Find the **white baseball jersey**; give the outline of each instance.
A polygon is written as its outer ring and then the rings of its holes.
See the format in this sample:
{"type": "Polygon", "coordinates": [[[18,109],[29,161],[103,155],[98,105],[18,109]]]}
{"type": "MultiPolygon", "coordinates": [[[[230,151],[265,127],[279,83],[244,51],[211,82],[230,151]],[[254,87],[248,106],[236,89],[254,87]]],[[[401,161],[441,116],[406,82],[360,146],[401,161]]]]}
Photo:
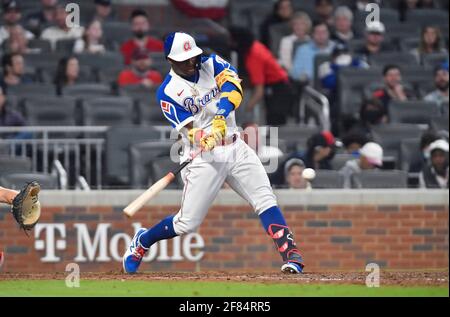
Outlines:
{"type": "MultiPolygon", "coordinates": [[[[225,182],[251,205],[258,214],[277,204],[275,197],[265,170],[255,152],[238,137],[234,143],[222,146],[217,146],[211,151],[196,157],[181,173],[185,185],[180,210],[174,218],[174,230],[179,235],[190,232],[195,231],[204,219],[210,206],[225,182]]],[[[236,74],[235,68],[217,55],[201,57],[201,68],[195,82],[191,82],[181,77],[171,70],[158,90],[157,98],[164,115],[174,128],[181,132],[183,127],[192,122],[194,127],[201,128],[207,133],[211,130],[212,121],[217,112],[221,93],[214,79],[227,68],[236,74]]],[[[232,111],[226,119],[227,127],[227,137],[238,134],[235,118],[235,111],[232,111]]],[[[186,159],[189,153],[185,153],[181,160],[186,159]]],[[[183,133],[183,138],[187,138],[187,134],[183,133]]]]}

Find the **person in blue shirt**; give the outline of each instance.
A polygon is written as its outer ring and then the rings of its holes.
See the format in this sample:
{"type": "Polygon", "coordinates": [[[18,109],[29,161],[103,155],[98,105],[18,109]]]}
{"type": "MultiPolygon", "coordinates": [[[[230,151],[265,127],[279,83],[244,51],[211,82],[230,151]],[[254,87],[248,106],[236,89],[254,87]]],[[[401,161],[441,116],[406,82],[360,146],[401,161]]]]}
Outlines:
{"type": "Polygon", "coordinates": [[[293,79],[301,81],[308,81],[312,82],[314,79],[314,60],[317,54],[331,54],[335,44],[330,38],[330,33],[328,25],[324,22],[319,22],[314,24],[312,36],[312,40],[298,47],[294,55],[293,66],[290,74],[293,79]]]}

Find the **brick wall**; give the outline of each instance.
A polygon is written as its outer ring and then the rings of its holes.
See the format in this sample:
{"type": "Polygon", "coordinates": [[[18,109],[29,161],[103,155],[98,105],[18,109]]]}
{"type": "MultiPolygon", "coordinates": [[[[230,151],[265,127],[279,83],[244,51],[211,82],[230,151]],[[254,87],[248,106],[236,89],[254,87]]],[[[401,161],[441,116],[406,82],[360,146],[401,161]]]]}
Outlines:
{"type": "MultiPolygon", "coordinates": [[[[299,246],[303,253],[308,270],[330,270],[339,269],[362,270],[367,263],[374,262],[385,268],[394,269],[433,268],[448,268],[448,203],[439,202],[431,204],[290,204],[281,206],[287,221],[293,231],[299,246]]],[[[57,262],[43,262],[47,249],[39,249],[37,240],[50,244],[47,230],[42,229],[38,237],[34,231],[29,238],[15,226],[12,217],[5,206],[0,210],[0,250],[5,251],[5,263],[2,271],[63,271],[68,263],[73,262],[80,247],[80,234],[77,230],[80,225],[88,228],[89,243],[93,243],[99,224],[107,226],[104,244],[97,247],[94,261],[79,262],[83,271],[104,271],[119,270],[121,265],[114,257],[121,256],[125,247],[124,239],[116,235],[123,233],[130,235],[134,232],[133,224],[138,222],[146,226],[154,223],[178,209],[177,204],[146,207],[131,220],[125,218],[121,212],[123,205],[79,206],[69,204],[65,206],[45,206],[40,224],[63,224],[66,230],[64,240],[59,231],[55,233],[53,246],[58,244],[57,239],[66,241],[64,248],[54,250],[55,255],[61,259],[57,262]],[[102,263],[98,258],[105,247],[104,253],[110,260],[102,263]],[[110,249],[115,244],[115,250],[110,249]]],[[[249,206],[244,203],[227,205],[222,203],[211,208],[199,232],[204,241],[204,247],[200,250],[191,250],[193,255],[204,252],[200,262],[187,261],[183,250],[184,240],[177,242],[180,247],[178,251],[184,259],[180,260],[172,259],[160,261],[160,250],[157,250],[156,260],[143,264],[144,270],[179,271],[212,270],[270,270],[279,268],[280,260],[271,240],[263,231],[259,221],[249,206]]],[[[167,254],[169,258],[174,257],[173,244],[169,241],[167,254]]],[[[194,239],[190,243],[196,244],[198,240],[194,239]]],[[[87,257],[85,249],[82,254],[87,257]]]]}

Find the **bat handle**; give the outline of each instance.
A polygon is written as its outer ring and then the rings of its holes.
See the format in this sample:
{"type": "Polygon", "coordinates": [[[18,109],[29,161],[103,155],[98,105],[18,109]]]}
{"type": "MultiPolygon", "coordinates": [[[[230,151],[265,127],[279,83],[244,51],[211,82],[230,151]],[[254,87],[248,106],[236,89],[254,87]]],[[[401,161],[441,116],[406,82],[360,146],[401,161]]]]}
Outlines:
{"type": "Polygon", "coordinates": [[[191,155],[191,158],[184,162],[173,171],[171,172],[174,176],[178,175],[181,171],[183,169],[189,164],[193,161],[193,159],[199,155],[202,151],[203,150],[199,149],[191,155]]]}

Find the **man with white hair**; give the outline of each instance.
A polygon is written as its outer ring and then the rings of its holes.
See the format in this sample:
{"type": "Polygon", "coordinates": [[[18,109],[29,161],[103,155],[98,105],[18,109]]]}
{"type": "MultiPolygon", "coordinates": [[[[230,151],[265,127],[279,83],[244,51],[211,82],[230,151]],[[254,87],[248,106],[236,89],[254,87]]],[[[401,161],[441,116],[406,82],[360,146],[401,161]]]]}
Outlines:
{"type": "Polygon", "coordinates": [[[346,6],[340,6],[335,10],[334,17],[334,30],[331,39],[338,43],[346,44],[354,38],[354,33],[352,29],[353,19],[353,14],[351,10],[346,6]]]}

